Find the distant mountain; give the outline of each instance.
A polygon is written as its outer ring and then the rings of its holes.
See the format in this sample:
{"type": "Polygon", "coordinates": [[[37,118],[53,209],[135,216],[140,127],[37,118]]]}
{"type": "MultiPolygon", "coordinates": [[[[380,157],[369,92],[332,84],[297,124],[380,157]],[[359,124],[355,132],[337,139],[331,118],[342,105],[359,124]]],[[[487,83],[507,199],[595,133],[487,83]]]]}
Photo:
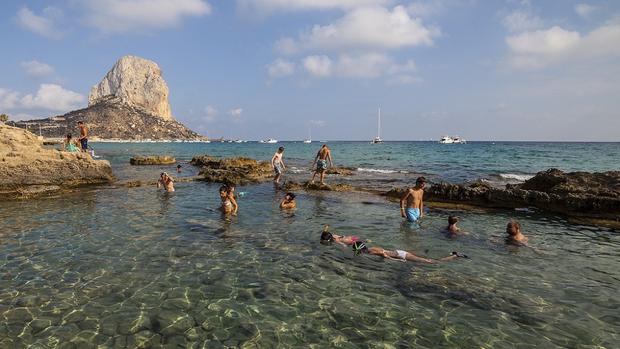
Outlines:
{"type": "Polygon", "coordinates": [[[174,119],[168,101],[168,88],[156,63],[145,59],[133,56],[123,56],[106,75],[101,82],[92,88],[89,98],[89,107],[73,111],[63,115],[43,119],[11,122],[7,124],[18,127],[27,128],[37,134],[52,138],[63,137],[68,133],[78,135],[77,122],[84,121],[90,129],[90,138],[113,139],[193,139],[204,138],[174,119]]]}

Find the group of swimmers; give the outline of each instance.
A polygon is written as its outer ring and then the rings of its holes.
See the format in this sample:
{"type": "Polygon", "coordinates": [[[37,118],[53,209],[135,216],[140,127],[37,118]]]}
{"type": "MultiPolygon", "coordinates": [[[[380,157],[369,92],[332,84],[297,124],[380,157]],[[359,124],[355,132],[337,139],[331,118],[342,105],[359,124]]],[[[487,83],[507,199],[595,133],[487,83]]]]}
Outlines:
{"type": "MultiPolygon", "coordinates": [[[[326,225],[321,234],[320,242],[325,244],[336,243],[351,247],[356,255],[365,254],[375,255],[392,260],[409,261],[428,263],[434,263],[468,257],[464,254],[454,251],[448,256],[438,259],[434,259],[418,256],[412,252],[403,250],[387,250],[381,247],[368,247],[366,242],[356,236],[341,236],[331,233],[326,225]]],[[[415,186],[408,188],[400,200],[400,215],[410,222],[418,222],[424,215],[423,195],[427,180],[421,176],[416,179],[415,186]]],[[[220,210],[225,214],[236,215],[239,208],[235,193],[235,185],[231,183],[226,183],[219,188],[219,194],[221,202],[220,210]]],[[[315,157],[313,164],[313,175],[311,181],[319,174],[321,184],[324,184],[324,176],[329,166],[333,166],[331,152],[325,143],[315,157]]],[[[506,244],[525,245],[528,240],[521,231],[520,223],[511,219],[506,228],[506,244]]],[[[280,146],[270,161],[274,172],[274,182],[278,184],[286,168],[283,158],[284,148],[280,146]]],[[[461,231],[457,224],[460,218],[453,216],[448,216],[448,226],[443,231],[450,237],[461,235],[469,235],[469,233],[461,231]]],[[[296,208],[295,193],[287,192],[279,205],[280,209],[287,210],[296,208]]],[[[174,191],[173,179],[166,172],[162,172],[156,187],[162,187],[167,191],[174,191]]],[[[181,165],[177,165],[177,172],[181,172],[181,165]]]]}

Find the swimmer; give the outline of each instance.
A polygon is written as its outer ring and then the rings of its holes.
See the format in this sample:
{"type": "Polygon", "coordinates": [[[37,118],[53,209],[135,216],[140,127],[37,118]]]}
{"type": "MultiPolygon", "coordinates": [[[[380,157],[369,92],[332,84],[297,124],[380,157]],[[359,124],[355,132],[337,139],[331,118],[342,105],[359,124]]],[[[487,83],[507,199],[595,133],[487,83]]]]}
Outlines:
{"type": "Polygon", "coordinates": [[[181,173],[182,171],[182,165],[178,164],[176,168],[176,172],[178,173],[181,173]]]}
{"type": "Polygon", "coordinates": [[[333,234],[329,231],[329,225],[325,225],[323,230],[321,234],[320,241],[323,244],[327,244],[335,242],[344,246],[352,246],[356,242],[362,240],[356,236],[341,236],[333,234]]]}
{"type": "Polygon", "coordinates": [[[374,247],[368,248],[363,241],[356,241],[352,247],[356,256],[363,253],[380,256],[389,259],[404,262],[409,261],[433,264],[444,261],[448,261],[460,258],[469,258],[465,255],[457,252],[452,252],[449,256],[436,260],[417,256],[410,252],[402,250],[386,250],[380,247],[374,247]]]}
{"type": "Polygon", "coordinates": [[[507,235],[505,239],[506,244],[517,245],[527,245],[528,239],[521,231],[521,227],[519,222],[515,220],[511,220],[506,227],[506,233],[507,235]]]}
{"type": "Polygon", "coordinates": [[[461,230],[457,225],[458,221],[459,221],[459,217],[453,216],[449,216],[448,219],[448,224],[447,228],[444,229],[444,232],[451,237],[458,235],[469,235],[469,233],[462,231],[461,230]]]}
{"type": "Polygon", "coordinates": [[[222,202],[221,210],[226,214],[231,214],[236,215],[238,211],[238,206],[234,194],[235,188],[234,184],[226,184],[221,187],[219,192],[220,198],[222,202]]]}
{"type": "Polygon", "coordinates": [[[281,202],[279,206],[280,206],[280,209],[292,209],[296,208],[295,195],[295,194],[290,192],[286,194],[284,198],[281,202]]]}
{"type": "Polygon", "coordinates": [[[401,216],[406,219],[410,222],[416,222],[424,216],[423,207],[423,200],[424,190],[426,183],[425,177],[418,177],[416,181],[415,187],[408,189],[406,194],[401,198],[400,202],[400,206],[401,216]]]}
{"type": "Polygon", "coordinates": [[[163,186],[164,189],[168,192],[173,192],[175,191],[173,183],[173,179],[165,172],[160,173],[160,178],[157,183],[157,187],[158,189],[163,186]]]}

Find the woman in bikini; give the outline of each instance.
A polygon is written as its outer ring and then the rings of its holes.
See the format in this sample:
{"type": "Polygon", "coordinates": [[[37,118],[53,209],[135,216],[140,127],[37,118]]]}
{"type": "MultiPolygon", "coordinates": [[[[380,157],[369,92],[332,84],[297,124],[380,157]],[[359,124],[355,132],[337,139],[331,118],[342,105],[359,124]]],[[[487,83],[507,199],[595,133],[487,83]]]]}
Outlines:
{"type": "Polygon", "coordinates": [[[221,209],[223,213],[236,215],[238,210],[238,206],[234,194],[235,186],[231,184],[224,185],[220,188],[219,192],[220,198],[222,202],[221,209]]]}
{"type": "Polygon", "coordinates": [[[369,249],[363,241],[356,241],[352,246],[354,253],[358,255],[363,253],[380,256],[387,259],[396,260],[403,262],[409,261],[433,264],[443,261],[448,261],[460,258],[469,258],[465,255],[457,252],[452,252],[449,256],[436,260],[417,256],[410,252],[402,250],[387,250],[380,247],[370,247],[369,249]]]}

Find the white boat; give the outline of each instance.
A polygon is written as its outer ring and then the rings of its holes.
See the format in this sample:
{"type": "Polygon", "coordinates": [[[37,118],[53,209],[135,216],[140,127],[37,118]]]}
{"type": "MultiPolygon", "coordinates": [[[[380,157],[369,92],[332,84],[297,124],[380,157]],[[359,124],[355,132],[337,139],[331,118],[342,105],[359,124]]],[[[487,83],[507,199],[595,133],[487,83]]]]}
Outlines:
{"type": "Polygon", "coordinates": [[[309,137],[303,141],[303,143],[308,144],[312,143],[311,136],[311,130],[309,127],[308,131],[309,137]]]}
{"type": "Polygon", "coordinates": [[[382,139],[380,137],[381,118],[380,108],[378,110],[378,128],[377,137],[374,138],[371,142],[371,144],[376,144],[383,143],[382,139]]]}
{"type": "Polygon", "coordinates": [[[278,141],[278,140],[270,138],[264,141],[264,143],[274,144],[279,142],[278,141]]]}
{"type": "Polygon", "coordinates": [[[454,137],[445,135],[447,136],[443,136],[439,141],[439,143],[444,144],[465,144],[466,142],[466,140],[461,138],[458,136],[454,136],[454,137]]]}
{"type": "Polygon", "coordinates": [[[234,140],[234,143],[244,143],[244,141],[242,140],[236,139],[238,140],[234,140]]]}

